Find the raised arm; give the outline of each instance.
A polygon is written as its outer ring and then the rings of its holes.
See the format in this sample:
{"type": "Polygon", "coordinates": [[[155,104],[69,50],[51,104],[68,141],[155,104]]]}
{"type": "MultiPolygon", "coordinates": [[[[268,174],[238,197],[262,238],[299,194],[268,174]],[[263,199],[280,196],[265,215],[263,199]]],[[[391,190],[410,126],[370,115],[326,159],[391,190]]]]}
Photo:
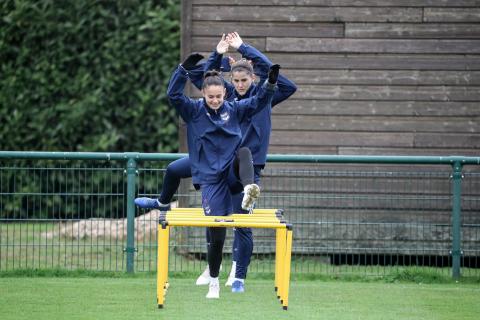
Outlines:
{"type": "Polygon", "coordinates": [[[217,45],[216,48],[209,57],[204,67],[204,71],[214,70],[221,71],[223,54],[227,52],[229,47],[225,34],[223,34],[221,39],[217,45]]]}
{"type": "Polygon", "coordinates": [[[190,121],[193,117],[197,109],[196,104],[194,100],[184,95],[184,89],[186,84],[187,78],[187,72],[180,64],[172,75],[168,85],[167,94],[170,104],[175,107],[175,108],[182,118],[186,123],[190,121]]]}
{"type": "Polygon", "coordinates": [[[273,64],[264,54],[254,47],[244,43],[243,41],[237,32],[233,32],[228,34],[227,39],[229,45],[238,51],[242,56],[242,58],[252,61],[256,75],[258,75],[262,80],[266,79],[269,69],[273,64]]]}
{"type": "MultiPolygon", "coordinates": [[[[270,68],[273,64],[264,54],[254,47],[244,43],[239,34],[236,32],[228,34],[227,39],[231,47],[235,48],[238,52],[242,54],[242,57],[252,61],[253,63],[255,74],[260,77],[260,83],[262,83],[266,78],[270,68]]],[[[284,76],[279,75],[277,85],[278,89],[275,93],[272,100],[272,107],[287,99],[296,92],[297,88],[293,82],[284,76]]]]}
{"type": "MultiPolygon", "coordinates": [[[[209,57],[206,62],[204,66],[204,72],[211,70],[216,70],[221,72],[226,71],[226,67],[229,66],[228,58],[223,58],[223,54],[227,52],[229,47],[225,34],[223,34],[221,39],[217,45],[216,48],[209,57]]],[[[234,86],[228,81],[224,81],[225,86],[226,90],[226,99],[230,101],[233,96],[234,90],[234,86]]]]}
{"type": "Polygon", "coordinates": [[[236,110],[237,110],[239,119],[242,120],[248,115],[252,115],[258,112],[267,107],[271,107],[272,98],[275,92],[276,87],[276,83],[278,79],[280,65],[274,65],[269,69],[268,78],[264,83],[260,85],[256,95],[247,99],[243,99],[237,102],[236,110]]]}
{"type": "MultiPolygon", "coordinates": [[[[223,57],[223,53],[228,52],[228,44],[225,39],[227,38],[223,35],[221,39],[216,48],[209,57],[206,62],[197,64],[188,69],[188,78],[197,89],[200,90],[202,89],[204,73],[210,70],[216,70],[222,72],[228,72],[230,69],[229,58],[223,57]]],[[[230,82],[225,81],[225,85],[227,93],[227,101],[233,94],[234,90],[234,86],[229,83],[230,82]]],[[[182,62],[182,67],[184,64],[182,62]]]]}
{"type": "Polygon", "coordinates": [[[290,80],[286,77],[280,74],[278,78],[278,80],[277,84],[278,90],[276,91],[272,100],[272,107],[273,107],[281,102],[285,100],[295,93],[297,89],[297,86],[290,80]]]}
{"type": "Polygon", "coordinates": [[[204,63],[200,64],[197,63],[205,57],[198,53],[192,53],[182,62],[181,66],[187,71],[187,75],[190,80],[195,87],[200,90],[202,85],[203,79],[204,67],[204,63]]]}

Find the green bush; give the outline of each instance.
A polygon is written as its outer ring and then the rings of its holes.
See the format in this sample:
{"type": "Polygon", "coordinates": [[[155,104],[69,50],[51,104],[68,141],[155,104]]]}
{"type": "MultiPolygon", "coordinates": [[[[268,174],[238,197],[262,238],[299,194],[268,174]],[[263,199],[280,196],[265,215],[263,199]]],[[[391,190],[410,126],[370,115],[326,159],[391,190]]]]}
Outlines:
{"type": "Polygon", "coordinates": [[[172,152],[178,149],[177,116],[174,110],[168,106],[165,93],[170,74],[179,61],[180,33],[180,1],[127,0],[115,1],[67,1],[5,0],[0,3],[0,131],[0,150],[66,151],[153,152],[172,152]]]}

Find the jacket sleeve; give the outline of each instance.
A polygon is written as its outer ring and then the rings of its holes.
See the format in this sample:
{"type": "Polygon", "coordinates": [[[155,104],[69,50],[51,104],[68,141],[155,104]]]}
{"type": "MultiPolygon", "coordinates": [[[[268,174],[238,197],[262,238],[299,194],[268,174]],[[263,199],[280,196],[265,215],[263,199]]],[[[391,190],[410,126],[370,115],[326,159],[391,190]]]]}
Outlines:
{"type": "Polygon", "coordinates": [[[243,99],[236,102],[235,110],[237,111],[238,118],[242,121],[246,116],[255,114],[259,112],[265,108],[270,108],[273,96],[276,90],[276,85],[268,83],[266,80],[259,88],[256,95],[247,99],[243,99]]]}
{"type": "Polygon", "coordinates": [[[277,83],[278,90],[275,93],[272,100],[272,107],[273,107],[281,102],[285,100],[295,93],[297,89],[297,86],[290,80],[286,77],[281,74],[280,73],[277,83]]]}
{"type": "MultiPolygon", "coordinates": [[[[255,74],[260,77],[261,84],[268,76],[269,69],[273,64],[264,54],[254,47],[244,43],[239,47],[238,52],[242,54],[242,58],[243,57],[253,62],[254,70],[255,74]]],[[[277,85],[278,89],[275,93],[272,100],[272,108],[276,105],[285,100],[296,92],[297,88],[295,84],[290,80],[284,76],[280,74],[278,80],[277,85]]]]}
{"type": "Polygon", "coordinates": [[[221,70],[223,54],[219,54],[215,49],[210,55],[206,62],[204,66],[204,72],[212,70],[216,70],[219,71],[221,70]]]}
{"type": "Polygon", "coordinates": [[[222,65],[222,55],[217,53],[215,49],[209,57],[206,62],[197,64],[194,69],[188,71],[188,77],[192,83],[196,88],[200,90],[202,89],[204,73],[210,70],[221,70],[222,65]]]}
{"type": "Polygon", "coordinates": [[[198,90],[201,90],[203,84],[203,80],[205,63],[201,63],[196,65],[194,69],[188,71],[188,78],[192,83],[198,90]]]}
{"type": "MultiPolygon", "coordinates": [[[[205,71],[209,71],[206,68],[206,64],[205,62],[203,63],[198,63],[194,69],[188,71],[188,78],[197,89],[200,90],[202,89],[203,81],[203,79],[205,71]]],[[[222,58],[221,60],[220,72],[228,72],[230,71],[230,67],[228,59],[229,58],[222,58]]],[[[229,89],[234,90],[233,85],[231,89],[227,87],[227,91],[228,93],[229,89]]]]}
{"type": "Polygon", "coordinates": [[[180,64],[173,73],[168,85],[167,94],[170,104],[175,108],[182,118],[186,123],[190,121],[193,117],[197,110],[197,106],[194,100],[184,95],[183,91],[185,87],[187,79],[187,72],[180,64]]]}
{"type": "MultiPolygon", "coordinates": [[[[204,72],[212,70],[216,70],[221,72],[226,71],[230,69],[226,70],[227,65],[229,69],[228,58],[223,58],[223,55],[214,50],[211,54],[208,59],[204,65],[204,72]]],[[[226,100],[231,101],[235,98],[234,94],[235,90],[234,86],[229,82],[224,79],[223,81],[226,89],[226,100]]],[[[202,85],[203,83],[203,77],[202,79],[202,85]]]]}
{"type": "Polygon", "coordinates": [[[256,75],[260,77],[261,81],[267,78],[268,73],[269,69],[273,64],[266,56],[254,47],[243,43],[237,50],[242,56],[242,57],[253,62],[254,71],[256,75]]]}

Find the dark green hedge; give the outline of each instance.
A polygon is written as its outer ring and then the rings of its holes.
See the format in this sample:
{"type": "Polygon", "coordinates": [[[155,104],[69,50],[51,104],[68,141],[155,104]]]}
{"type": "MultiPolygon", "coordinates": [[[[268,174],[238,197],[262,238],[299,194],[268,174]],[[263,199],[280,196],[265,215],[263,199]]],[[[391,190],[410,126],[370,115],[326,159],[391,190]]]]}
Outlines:
{"type": "Polygon", "coordinates": [[[110,151],[167,152],[176,151],[178,147],[177,116],[174,110],[168,106],[165,95],[168,79],[173,69],[180,59],[180,1],[127,0],[111,1],[72,1],[2,0],[0,7],[0,150],[69,151],[110,151]]]}

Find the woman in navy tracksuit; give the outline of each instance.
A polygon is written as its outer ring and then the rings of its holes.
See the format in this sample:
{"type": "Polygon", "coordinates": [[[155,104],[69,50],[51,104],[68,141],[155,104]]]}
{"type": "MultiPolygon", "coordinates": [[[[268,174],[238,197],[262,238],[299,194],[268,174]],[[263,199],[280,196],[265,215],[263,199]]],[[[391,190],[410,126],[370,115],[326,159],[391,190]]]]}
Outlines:
{"type": "MultiPolygon", "coordinates": [[[[202,206],[206,215],[227,215],[233,212],[230,189],[240,181],[246,193],[249,187],[258,187],[253,182],[253,168],[251,154],[248,148],[241,147],[242,139],[240,124],[243,119],[264,108],[269,108],[278,76],[278,68],[273,68],[268,80],[259,89],[256,95],[246,100],[230,102],[224,100],[225,94],[224,82],[217,71],[206,72],[203,83],[202,90],[204,98],[196,100],[188,98],[183,93],[187,79],[188,73],[180,64],[172,75],[167,92],[170,103],[175,107],[187,125],[187,137],[193,184],[199,185],[202,195],[202,206]]],[[[222,258],[222,253],[225,236],[225,228],[208,228],[209,235],[211,240],[208,250],[208,258],[210,275],[211,279],[207,298],[219,298],[218,274],[222,258]]]]}
{"type": "MultiPolygon", "coordinates": [[[[225,43],[237,49],[244,59],[252,60],[254,71],[248,62],[239,62],[233,65],[232,72],[232,84],[226,83],[227,95],[226,99],[230,101],[239,101],[255,95],[260,87],[254,83],[256,73],[260,77],[261,81],[265,79],[272,63],[268,58],[255,48],[244,43],[237,33],[231,33],[227,38],[223,37],[216,49],[209,58],[206,64],[195,65],[203,56],[192,54],[188,67],[190,70],[188,75],[197,88],[201,89],[203,70],[221,70],[223,66],[228,66],[223,55],[227,50],[225,43]]],[[[260,180],[260,174],[265,165],[271,127],[271,108],[265,108],[249,117],[244,118],[241,124],[243,139],[241,145],[249,148],[252,152],[255,176],[254,181],[258,184],[260,180]]],[[[234,278],[245,279],[253,248],[253,240],[251,228],[236,228],[234,233],[233,258],[233,264],[227,285],[232,285],[234,278]]],[[[139,202],[148,201],[148,206],[141,206],[149,208],[159,208],[159,202],[166,204],[170,202],[179,185],[181,178],[187,178],[191,176],[189,157],[186,157],[175,161],[168,165],[164,180],[162,192],[159,199],[138,198],[139,202]]],[[[278,88],[274,95],[272,102],[272,107],[290,97],[296,90],[295,84],[280,74],[277,83],[278,88]]],[[[234,212],[245,212],[241,207],[242,193],[233,194],[234,212]]],[[[197,284],[209,284],[209,268],[197,279],[197,284]]],[[[239,291],[232,287],[235,293],[243,291],[243,282],[239,291]]]]}
{"type": "MultiPolygon", "coordinates": [[[[239,61],[231,66],[231,85],[227,84],[227,100],[240,101],[256,94],[258,87],[253,81],[255,74],[260,75],[260,84],[264,80],[272,63],[268,58],[255,48],[244,43],[236,32],[228,35],[230,45],[236,49],[246,59],[253,62],[254,74],[248,61],[239,61]]],[[[271,108],[265,108],[246,118],[241,124],[241,128],[243,136],[242,147],[248,147],[252,153],[255,177],[254,182],[259,185],[261,170],[265,167],[271,128],[271,108]]],[[[235,228],[233,248],[233,267],[226,285],[232,284],[232,292],[243,292],[244,288],[243,280],[245,279],[253,250],[253,237],[251,228],[235,228]]],[[[291,96],[296,90],[295,84],[280,74],[277,85],[278,89],[275,94],[272,101],[272,107],[291,96]]],[[[216,49],[210,56],[205,66],[205,70],[220,69],[222,60],[221,50],[216,49]]],[[[232,195],[234,204],[234,212],[248,213],[241,209],[242,193],[232,195]]],[[[200,276],[199,282],[203,281],[200,276]]]]}

